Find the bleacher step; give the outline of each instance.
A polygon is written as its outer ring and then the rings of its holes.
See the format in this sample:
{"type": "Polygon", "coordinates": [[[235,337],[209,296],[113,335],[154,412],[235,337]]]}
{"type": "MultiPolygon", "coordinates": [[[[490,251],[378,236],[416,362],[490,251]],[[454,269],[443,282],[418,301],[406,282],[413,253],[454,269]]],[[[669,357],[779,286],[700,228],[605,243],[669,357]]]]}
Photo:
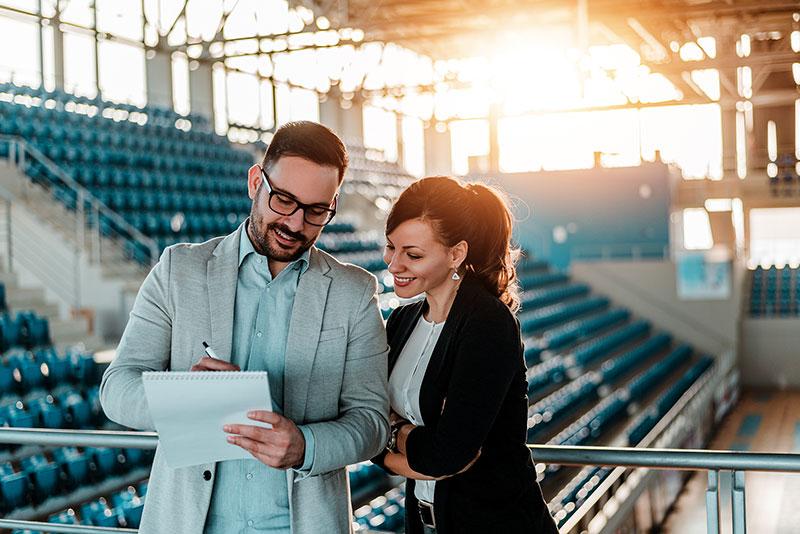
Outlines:
{"type": "Polygon", "coordinates": [[[55,343],[70,342],[74,343],[79,342],[88,337],[88,328],[85,318],[74,318],[76,319],[51,320],[49,325],[51,338],[55,343]]]}
{"type": "Polygon", "coordinates": [[[44,290],[40,288],[21,288],[19,287],[11,289],[7,287],[6,298],[9,308],[22,310],[25,309],[30,309],[34,306],[46,304],[46,300],[44,290]]]}

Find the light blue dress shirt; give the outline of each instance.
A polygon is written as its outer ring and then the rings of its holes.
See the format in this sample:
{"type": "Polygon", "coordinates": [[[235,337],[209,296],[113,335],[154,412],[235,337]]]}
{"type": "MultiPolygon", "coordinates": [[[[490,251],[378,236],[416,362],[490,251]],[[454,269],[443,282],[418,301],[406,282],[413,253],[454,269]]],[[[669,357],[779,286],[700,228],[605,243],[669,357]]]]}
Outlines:
{"type": "MultiPolygon", "coordinates": [[[[243,370],[254,371],[267,371],[273,405],[276,412],[283,413],[283,384],[285,365],[285,351],[290,320],[299,279],[308,267],[309,251],[297,260],[289,264],[273,279],[269,270],[267,257],[256,254],[246,230],[249,220],[243,223],[239,251],[239,266],[234,315],[231,360],[243,370]]],[[[247,534],[259,532],[290,534],[290,514],[286,471],[269,467],[254,459],[226,461],[218,463],[212,497],[204,530],[205,534],[247,534]]],[[[306,440],[305,459],[299,472],[311,470],[314,454],[314,437],[309,429],[299,426],[306,440]]]]}

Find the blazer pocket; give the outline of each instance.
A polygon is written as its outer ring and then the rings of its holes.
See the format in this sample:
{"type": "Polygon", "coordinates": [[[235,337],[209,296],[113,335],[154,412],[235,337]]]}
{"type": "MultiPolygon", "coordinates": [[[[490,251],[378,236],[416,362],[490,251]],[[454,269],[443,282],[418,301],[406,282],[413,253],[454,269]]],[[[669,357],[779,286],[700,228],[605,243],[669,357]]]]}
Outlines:
{"type": "Polygon", "coordinates": [[[336,339],[344,336],[345,332],[343,327],[336,327],[331,329],[321,330],[318,342],[321,342],[336,339]]]}

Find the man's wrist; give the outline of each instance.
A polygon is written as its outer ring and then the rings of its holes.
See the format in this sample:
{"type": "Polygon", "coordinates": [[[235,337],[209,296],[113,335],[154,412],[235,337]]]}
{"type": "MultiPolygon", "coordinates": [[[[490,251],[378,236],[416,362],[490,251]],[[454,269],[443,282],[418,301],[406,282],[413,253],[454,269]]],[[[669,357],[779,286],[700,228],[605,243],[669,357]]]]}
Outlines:
{"type": "Polygon", "coordinates": [[[302,437],[302,448],[301,455],[296,465],[292,467],[293,470],[306,471],[311,469],[313,462],[313,456],[315,451],[314,436],[310,429],[302,425],[298,426],[298,428],[302,437]]]}

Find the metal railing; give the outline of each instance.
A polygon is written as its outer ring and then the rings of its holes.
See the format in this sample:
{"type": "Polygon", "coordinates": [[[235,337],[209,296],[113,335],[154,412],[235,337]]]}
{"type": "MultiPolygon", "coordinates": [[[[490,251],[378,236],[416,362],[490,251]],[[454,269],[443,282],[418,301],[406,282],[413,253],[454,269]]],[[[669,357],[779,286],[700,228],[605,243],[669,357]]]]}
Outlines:
{"type": "Polygon", "coordinates": [[[0,144],[7,146],[7,164],[25,174],[33,169],[36,175],[29,177],[30,185],[18,194],[23,201],[36,190],[58,195],[65,208],[65,213],[59,214],[58,220],[50,220],[83,250],[87,252],[91,263],[118,263],[131,259],[145,262],[141,269],[145,272],[158,261],[159,251],[156,242],[141,232],[76,181],[60,167],[39,150],[24,139],[16,136],[0,135],[0,144]]]}
{"type": "MultiPolygon", "coordinates": [[[[701,450],[576,446],[530,445],[530,450],[538,463],[577,466],[610,466],[664,470],[707,471],[708,482],[706,492],[707,528],[708,534],[720,534],[720,472],[730,471],[733,475],[732,493],[732,518],[733,534],[746,534],[745,481],[745,472],[779,472],[800,473],[800,454],[701,450]]],[[[157,434],[151,432],[83,431],[7,428],[0,428],[0,443],[51,446],[62,445],[154,449],[158,442],[157,434]]],[[[0,519],[0,528],[30,529],[69,533],[135,533],[133,529],[118,529],[56,524],[0,519]]]]}

